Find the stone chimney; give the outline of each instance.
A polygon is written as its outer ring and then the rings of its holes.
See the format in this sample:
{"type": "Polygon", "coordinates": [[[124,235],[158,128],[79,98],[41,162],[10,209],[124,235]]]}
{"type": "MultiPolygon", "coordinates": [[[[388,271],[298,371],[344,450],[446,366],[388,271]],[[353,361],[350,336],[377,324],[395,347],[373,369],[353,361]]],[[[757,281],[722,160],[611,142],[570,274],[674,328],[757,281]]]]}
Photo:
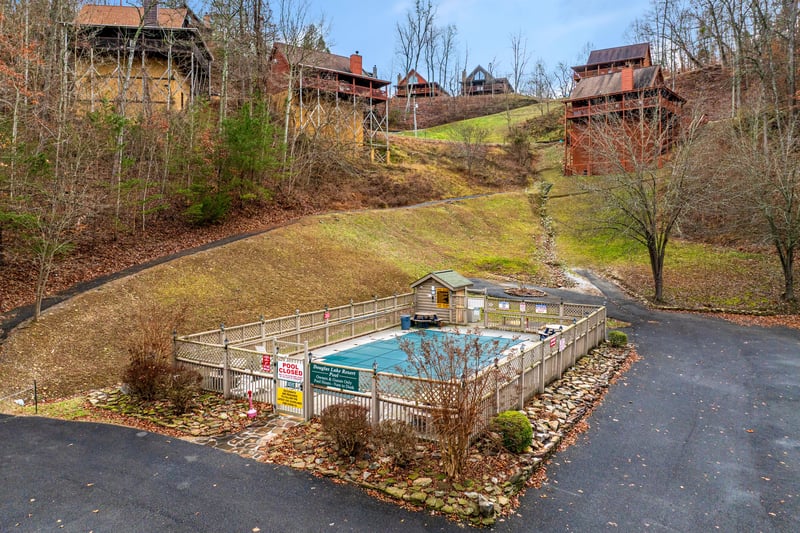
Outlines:
{"type": "Polygon", "coordinates": [[[634,69],[631,67],[624,67],[621,71],[621,91],[632,91],[634,88],[634,69]]]}
{"type": "Polygon", "coordinates": [[[155,27],[159,26],[158,19],[158,0],[143,0],[143,25],[146,27],[155,27]]]}
{"type": "Polygon", "coordinates": [[[358,51],[354,52],[356,53],[350,56],[350,72],[359,76],[363,75],[362,56],[360,56],[358,51]]]}

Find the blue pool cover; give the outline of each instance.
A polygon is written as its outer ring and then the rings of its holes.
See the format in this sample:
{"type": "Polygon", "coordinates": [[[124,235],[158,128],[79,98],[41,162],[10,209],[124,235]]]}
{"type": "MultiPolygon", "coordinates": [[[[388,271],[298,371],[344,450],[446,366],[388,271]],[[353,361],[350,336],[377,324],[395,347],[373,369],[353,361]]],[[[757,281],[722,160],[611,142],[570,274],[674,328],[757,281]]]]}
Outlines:
{"type": "Polygon", "coordinates": [[[420,330],[383,340],[378,340],[344,349],[334,354],[324,356],[314,361],[331,364],[372,370],[374,362],[379,372],[399,373],[404,374],[416,374],[410,367],[407,354],[400,348],[400,339],[405,339],[417,350],[424,339],[435,342],[442,340],[445,335],[457,335],[456,346],[463,346],[464,342],[477,338],[480,344],[484,349],[482,367],[487,366],[493,362],[495,357],[501,357],[501,352],[521,342],[521,340],[479,335],[449,333],[433,330],[420,330]],[[497,350],[492,345],[496,340],[497,344],[497,350]]]}

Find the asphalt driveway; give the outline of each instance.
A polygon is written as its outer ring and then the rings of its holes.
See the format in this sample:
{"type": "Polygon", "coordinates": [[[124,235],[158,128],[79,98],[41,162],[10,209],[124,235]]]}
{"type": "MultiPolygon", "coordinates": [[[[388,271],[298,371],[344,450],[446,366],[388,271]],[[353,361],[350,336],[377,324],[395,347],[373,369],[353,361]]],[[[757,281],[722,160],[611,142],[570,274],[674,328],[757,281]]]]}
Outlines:
{"type": "MultiPolygon", "coordinates": [[[[590,419],[590,428],[575,445],[553,457],[548,469],[549,480],[540,490],[527,490],[517,514],[495,526],[500,531],[800,531],[800,331],[778,328],[743,328],[715,318],[676,313],[653,312],[624,297],[611,285],[593,279],[605,294],[601,298],[550,290],[552,298],[608,304],[610,316],[632,322],[628,334],[643,357],[609,393],[590,419]]],[[[283,467],[253,462],[218,450],[128,428],[34,418],[1,417],[0,422],[0,530],[37,531],[92,531],[454,531],[460,528],[440,518],[404,510],[368,497],[360,489],[340,485],[283,467]]]]}

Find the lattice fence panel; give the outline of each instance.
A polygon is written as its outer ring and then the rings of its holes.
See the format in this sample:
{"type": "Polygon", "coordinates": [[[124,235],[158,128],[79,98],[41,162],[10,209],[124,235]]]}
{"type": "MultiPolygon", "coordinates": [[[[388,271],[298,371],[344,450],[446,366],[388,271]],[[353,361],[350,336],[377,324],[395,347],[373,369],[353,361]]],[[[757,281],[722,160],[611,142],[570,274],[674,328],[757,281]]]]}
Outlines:
{"type": "Polygon", "coordinates": [[[220,365],[224,363],[224,355],[225,351],[223,347],[218,345],[210,345],[193,342],[177,341],[175,347],[176,352],[175,356],[180,359],[187,359],[193,361],[220,365]]]}

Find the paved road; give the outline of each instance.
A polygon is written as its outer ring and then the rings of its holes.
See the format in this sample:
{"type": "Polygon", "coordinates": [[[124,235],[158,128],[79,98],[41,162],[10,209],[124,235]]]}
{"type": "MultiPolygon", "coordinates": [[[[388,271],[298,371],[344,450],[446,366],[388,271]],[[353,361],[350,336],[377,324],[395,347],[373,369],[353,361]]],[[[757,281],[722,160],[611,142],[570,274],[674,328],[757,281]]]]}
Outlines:
{"type": "MultiPolygon", "coordinates": [[[[600,280],[594,280],[606,296],[579,296],[551,290],[551,297],[608,304],[610,316],[632,322],[628,333],[644,358],[610,392],[590,420],[590,430],[571,448],[555,456],[548,468],[549,481],[539,490],[528,490],[517,515],[495,526],[498,531],[800,531],[800,332],[787,329],[742,328],[710,317],[648,311],[600,280]]],[[[252,462],[217,450],[126,428],[32,418],[0,418],[0,530],[54,530],[61,524],[66,531],[254,531],[443,531],[459,529],[441,518],[405,511],[366,496],[357,488],[337,485],[286,468],[252,462]]]]}
{"type": "Polygon", "coordinates": [[[0,531],[57,531],[63,526],[63,531],[166,532],[231,532],[406,531],[449,531],[457,528],[442,518],[406,511],[394,505],[374,500],[355,487],[335,484],[289,468],[246,460],[237,455],[151,433],[116,426],[35,418],[0,417],[0,531]]]}

